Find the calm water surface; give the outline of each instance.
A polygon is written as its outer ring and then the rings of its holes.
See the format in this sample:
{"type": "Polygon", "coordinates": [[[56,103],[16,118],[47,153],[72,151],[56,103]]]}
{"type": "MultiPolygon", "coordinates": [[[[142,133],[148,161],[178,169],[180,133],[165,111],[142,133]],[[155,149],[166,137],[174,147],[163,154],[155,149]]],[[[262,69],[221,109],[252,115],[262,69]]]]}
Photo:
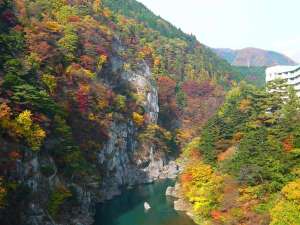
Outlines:
{"type": "Polygon", "coordinates": [[[166,180],[152,184],[139,186],[133,189],[124,191],[122,195],[117,197],[112,200],[97,206],[96,217],[96,221],[95,225],[195,225],[195,223],[183,213],[177,212],[173,209],[173,199],[165,196],[165,191],[167,187],[174,184],[174,181],[166,180]],[[144,211],[144,203],[146,200],[152,208],[148,211],[144,211]]]}

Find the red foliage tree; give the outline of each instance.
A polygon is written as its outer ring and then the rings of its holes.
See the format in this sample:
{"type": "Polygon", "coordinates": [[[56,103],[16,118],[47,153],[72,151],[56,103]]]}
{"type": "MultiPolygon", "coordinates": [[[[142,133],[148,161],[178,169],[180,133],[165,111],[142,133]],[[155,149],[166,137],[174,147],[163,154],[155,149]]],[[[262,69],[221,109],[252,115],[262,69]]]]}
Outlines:
{"type": "Polygon", "coordinates": [[[216,220],[220,220],[222,217],[222,212],[221,212],[217,210],[213,210],[211,213],[211,217],[216,220]]]}
{"type": "Polygon", "coordinates": [[[90,70],[94,70],[93,69],[95,65],[95,61],[94,58],[87,55],[82,55],[80,58],[81,65],[85,68],[90,70]]]}
{"type": "Polygon", "coordinates": [[[164,76],[158,78],[157,82],[159,89],[159,100],[161,104],[169,103],[173,101],[174,98],[176,93],[175,94],[176,83],[175,81],[168,77],[164,76]]]}
{"type": "Polygon", "coordinates": [[[193,177],[193,175],[189,173],[183,173],[180,178],[181,181],[184,185],[184,183],[188,183],[192,181],[193,177]]]}
{"type": "Polygon", "coordinates": [[[12,26],[16,24],[16,18],[14,14],[11,10],[6,10],[2,13],[1,18],[1,19],[7,23],[8,25],[12,26]]]}
{"type": "Polygon", "coordinates": [[[10,152],[9,153],[9,157],[10,159],[15,160],[20,159],[22,157],[20,153],[21,152],[19,152],[15,150],[14,150],[10,152]]]}
{"type": "Polygon", "coordinates": [[[215,86],[211,84],[211,82],[207,80],[208,81],[204,81],[200,83],[200,95],[202,96],[206,96],[211,95],[215,88],[215,86]]]}
{"type": "Polygon", "coordinates": [[[24,30],[26,34],[26,42],[28,47],[30,51],[35,53],[39,55],[40,60],[45,61],[47,60],[47,63],[54,62],[56,62],[58,58],[59,54],[59,52],[57,48],[52,44],[53,40],[57,38],[57,34],[54,34],[47,30],[46,25],[47,24],[35,21],[31,21],[32,27],[33,28],[28,28],[27,26],[24,30]]]}
{"type": "Polygon", "coordinates": [[[209,83],[211,82],[207,81],[204,81],[200,83],[199,83],[195,81],[190,80],[185,82],[184,82],[182,86],[182,89],[188,96],[193,97],[202,96],[206,96],[210,95],[213,91],[214,90],[214,86],[209,83]]]}
{"type": "Polygon", "coordinates": [[[88,91],[89,91],[87,86],[81,85],[80,86],[78,90],[76,95],[78,106],[80,112],[83,113],[87,112],[88,106],[88,91]]]}
{"type": "Polygon", "coordinates": [[[82,21],[80,20],[82,19],[78,16],[72,15],[68,17],[68,22],[75,23],[82,21]]]}
{"type": "Polygon", "coordinates": [[[168,77],[164,76],[163,77],[159,77],[157,81],[159,92],[158,94],[160,107],[160,120],[165,123],[166,126],[170,128],[175,124],[174,122],[178,117],[180,113],[179,106],[178,108],[176,97],[176,82],[172,79],[168,77]]]}
{"type": "Polygon", "coordinates": [[[192,80],[187,80],[189,81],[184,82],[182,86],[183,87],[181,87],[184,92],[185,93],[189,96],[191,97],[195,97],[200,96],[201,92],[201,88],[199,84],[196,82],[192,80]]]}
{"type": "Polygon", "coordinates": [[[293,145],[294,139],[293,135],[289,135],[288,137],[284,139],[282,145],[283,143],[283,149],[287,152],[293,151],[291,150],[295,147],[293,145]]]}

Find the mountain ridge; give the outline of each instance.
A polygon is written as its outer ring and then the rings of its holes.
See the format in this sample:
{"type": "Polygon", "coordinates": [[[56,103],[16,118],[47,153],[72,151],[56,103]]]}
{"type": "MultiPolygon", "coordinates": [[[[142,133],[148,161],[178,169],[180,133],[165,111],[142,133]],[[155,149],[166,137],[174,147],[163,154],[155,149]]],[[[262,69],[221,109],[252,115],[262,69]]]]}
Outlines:
{"type": "Polygon", "coordinates": [[[220,48],[213,48],[212,50],[220,57],[224,59],[232,65],[237,66],[246,66],[265,67],[277,65],[281,64],[284,65],[293,65],[298,64],[294,60],[283,54],[275,51],[267,50],[262,49],[253,47],[248,47],[240,49],[220,48]]]}

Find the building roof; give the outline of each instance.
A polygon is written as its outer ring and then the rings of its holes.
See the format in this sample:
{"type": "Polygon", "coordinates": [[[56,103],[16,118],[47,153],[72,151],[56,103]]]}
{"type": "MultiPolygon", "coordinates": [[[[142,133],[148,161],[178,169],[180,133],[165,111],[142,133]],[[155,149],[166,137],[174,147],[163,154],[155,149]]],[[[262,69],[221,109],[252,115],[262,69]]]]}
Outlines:
{"type": "Polygon", "coordinates": [[[292,72],[296,70],[300,69],[300,65],[290,66],[279,65],[271,67],[270,67],[266,69],[266,72],[267,74],[272,73],[277,73],[292,72]]]}

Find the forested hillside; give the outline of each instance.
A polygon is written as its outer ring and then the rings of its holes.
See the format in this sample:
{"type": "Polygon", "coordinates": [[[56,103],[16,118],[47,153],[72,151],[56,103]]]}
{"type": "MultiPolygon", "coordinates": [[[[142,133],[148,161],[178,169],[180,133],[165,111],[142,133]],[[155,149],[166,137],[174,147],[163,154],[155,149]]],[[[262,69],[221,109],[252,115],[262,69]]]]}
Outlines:
{"type": "Polygon", "coordinates": [[[95,201],[106,199],[119,192],[118,186],[147,182],[160,177],[164,164],[176,155],[182,145],[198,135],[201,127],[222,103],[224,99],[224,90],[229,88],[237,75],[228,63],[222,60],[191,36],[184,34],[165,21],[155,16],[136,1],[118,1],[36,0],[2,0],[0,4],[0,154],[0,223],[9,225],[30,224],[38,225],[51,224],[91,224],[95,201]]]}
{"type": "MultiPolygon", "coordinates": [[[[183,60],[184,64],[189,64],[194,71],[189,71],[195,73],[194,76],[200,76],[208,72],[210,76],[214,76],[221,81],[225,83],[223,75],[226,74],[232,78],[237,75],[238,75],[226,61],[216,56],[211,49],[198,42],[194,36],[186,34],[162,18],[154,14],[142,4],[134,0],[104,0],[103,4],[112,9],[115,13],[119,13],[128,17],[134,19],[152,29],[160,34],[161,42],[166,38],[174,40],[170,44],[169,48],[173,48],[174,56],[171,58],[178,63],[183,60]]],[[[178,69],[173,71],[180,77],[181,72],[185,69],[176,68],[178,69]]],[[[164,45],[161,46],[157,45],[158,49],[158,52],[165,52],[164,45]]]]}
{"type": "MultiPolygon", "coordinates": [[[[187,201],[191,203],[196,221],[200,224],[212,223],[217,224],[252,224],[291,225],[300,223],[299,194],[299,165],[300,129],[298,120],[300,115],[300,102],[293,88],[288,88],[288,93],[278,92],[269,93],[247,84],[242,83],[228,92],[224,105],[218,111],[216,115],[211,118],[205,126],[201,135],[185,148],[184,155],[189,158],[189,163],[181,177],[182,190],[187,201]],[[284,94],[288,96],[285,104],[282,100],[284,94]]],[[[269,88],[287,86],[281,80],[270,84],[269,88]]]]}
{"type": "Polygon", "coordinates": [[[254,67],[238,66],[233,67],[236,69],[239,74],[240,72],[240,76],[237,76],[237,79],[236,79],[238,82],[243,81],[248,82],[246,83],[252,84],[258,87],[264,87],[266,83],[265,77],[266,77],[265,73],[266,67],[254,67]]]}

